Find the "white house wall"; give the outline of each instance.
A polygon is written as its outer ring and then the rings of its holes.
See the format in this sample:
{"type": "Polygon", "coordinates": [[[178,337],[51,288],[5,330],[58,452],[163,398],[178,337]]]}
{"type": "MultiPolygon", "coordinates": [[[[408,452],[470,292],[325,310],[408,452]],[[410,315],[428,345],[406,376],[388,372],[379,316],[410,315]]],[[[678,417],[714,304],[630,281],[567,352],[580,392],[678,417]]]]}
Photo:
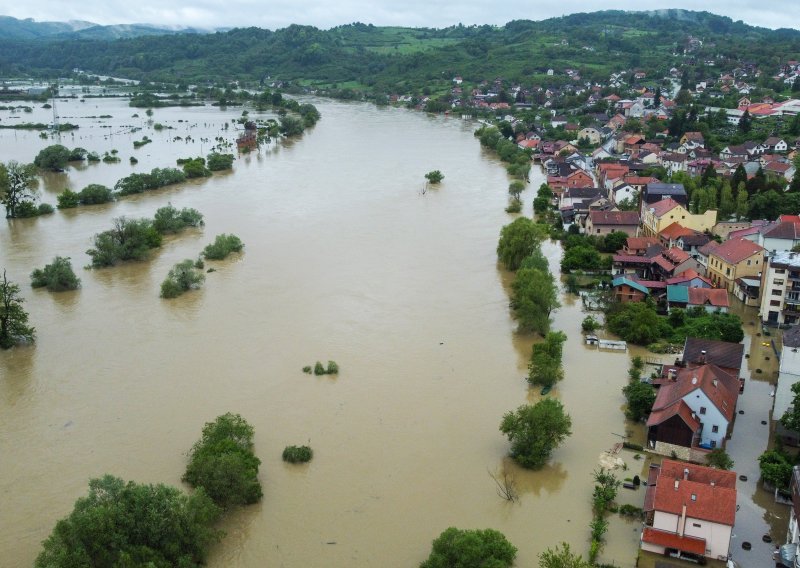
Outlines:
{"type": "MultiPolygon", "coordinates": [[[[703,425],[700,444],[709,444],[714,441],[715,447],[721,447],[727,434],[728,422],[724,416],[701,389],[697,388],[682,398],[696,415],[698,419],[703,425]],[[718,426],[718,432],[714,433],[712,430],[714,425],[718,426]],[[703,415],[700,411],[701,407],[705,407],[706,411],[703,415]]],[[[721,384],[718,388],[723,388],[721,384]]]]}
{"type": "Polygon", "coordinates": [[[800,381],[800,348],[794,348],[784,347],[781,355],[779,376],[775,396],[773,415],[774,420],[779,420],[792,404],[793,394],[790,389],[796,382],[800,381]]]}

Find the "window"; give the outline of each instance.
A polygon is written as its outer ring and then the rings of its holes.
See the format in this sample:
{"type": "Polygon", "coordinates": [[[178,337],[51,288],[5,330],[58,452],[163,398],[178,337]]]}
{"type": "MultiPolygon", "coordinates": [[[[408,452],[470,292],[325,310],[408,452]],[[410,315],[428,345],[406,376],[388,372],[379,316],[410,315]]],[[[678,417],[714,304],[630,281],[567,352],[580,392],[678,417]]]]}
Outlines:
{"type": "Polygon", "coordinates": [[[781,269],[783,268],[779,269],[776,269],[774,270],[775,274],[785,274],[785,269],[781,269]]]}
{"type": "Polygon", "coordinates": [[[780,300],[771,300],[770,302],[770,306],[780,306],[781,303],[780,300]]]}
{"type": "Polygon", "coordinates": [[[696,494],[691,494],[691,499],[692,501],[696,501],[697,497],[696,494]]]}
{"type": "Polygon", "coordinates": [[[598,228],[596,232],[598,234],[600,234],[601,229],[598,228]]]}
{"type": "Polygon", "coordinates": [[[774,296],[781,296],[783,293],[784,292],[780,289],[772,289],[771,294],[774,296]]]}
{"type": "Polygon", "coordinates": [[[712,426],[712,433],[718,433],[718,427],[719,426],[716,425],[712,426]]]}
{"type": "Polygon", "coordinates": [[[701,528],[701,524],[697,523],[693,523],[693,527],[700,528],[701,528]]]}
{"type": "Polygon", "coordinates": [[[773,281],[773,285],[780,286],[784,285],[785,284],[785,280],[783,279],[776,279],[773,281]]]}
{"type": "Polygon", "coordinates": [[[701,406],[699,414],[700,413],[701,414],[706,414],[706,407],[702,407],[701,406]]]}
{"type": "Polygon", "coordinates": [[[751,265],[751,261],[749,258],[747,261],[747,265],[749,266],[751,265]]]}
{"type": "Polygon", "coordinates": [[[726,268],[726,276],[730,276],[731,272],[731,269],[730,268],[726,268]]]}

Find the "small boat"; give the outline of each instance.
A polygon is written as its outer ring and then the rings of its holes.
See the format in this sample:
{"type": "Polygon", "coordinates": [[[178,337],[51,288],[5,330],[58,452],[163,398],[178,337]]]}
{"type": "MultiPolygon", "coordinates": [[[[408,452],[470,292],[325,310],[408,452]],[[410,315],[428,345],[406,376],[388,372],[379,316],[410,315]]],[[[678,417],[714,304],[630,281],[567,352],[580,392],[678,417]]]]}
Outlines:
{"type": "Polygon", "coordinates": [[[540,392],[541,395],[546,395],[551,391],[552,387],[553,386],[547,385],[542,388],[540,392]]]}

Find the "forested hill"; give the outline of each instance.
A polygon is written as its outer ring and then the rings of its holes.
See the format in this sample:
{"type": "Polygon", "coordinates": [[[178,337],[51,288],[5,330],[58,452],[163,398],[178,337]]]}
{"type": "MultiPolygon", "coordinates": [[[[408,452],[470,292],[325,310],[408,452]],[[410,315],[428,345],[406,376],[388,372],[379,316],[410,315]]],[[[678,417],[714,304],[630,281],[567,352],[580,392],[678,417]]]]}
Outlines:
{"type": "Polygon", "coordinates": [[[408,90],[461,75],[466,81],[500,78],[527,83],[550,70],[576,69],[584,80],[607,81],[611,72],[633,68],[649,72],[662,72],[679,63],[700,69],[712,62],[718,68],[732,68],[739,64],[752,64],[771,71],[788,59],[800,59],[800,31],[762,29],[709,13],[678,10],[659,10],[647,12],[610,11],[573,15],[541,21],[516,20],[503,26],[457,26],[441,29],[378,27],[357,23],[325,30],[296,24],[276,31],[248,28],[203,35],[193,34],[146,36],[111,41],[94,39],[0,40],[0,74],[5,76],[22,74],[55,77],[79,68],[102,74],[167,82],[195,82],[226,79],[264,80],[304,80],[344,84],[387,92],[408,90]]]}

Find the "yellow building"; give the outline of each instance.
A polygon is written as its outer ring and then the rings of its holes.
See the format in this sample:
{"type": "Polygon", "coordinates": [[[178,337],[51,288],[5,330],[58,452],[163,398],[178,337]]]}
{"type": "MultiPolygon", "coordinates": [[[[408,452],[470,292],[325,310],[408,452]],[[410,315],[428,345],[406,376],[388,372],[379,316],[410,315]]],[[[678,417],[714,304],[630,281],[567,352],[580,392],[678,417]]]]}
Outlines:
{"type": "Polygon", "coordinates": [[[646,206],[642,215],[642,236],[656,236],[671,224],[676,222],[686,228],[701,232],[709,231],[716,224],[717,210],[709,210],[702,214],[691,214],[678,202],[670,198],[666,198],[646,206]]]}
{"type": "Polygon", "coordinates": [[[754,277],[758,278],[764,267],[764,255],[765,249],[757,244],[745,239],[739,238],[726,241],[713,249],[709,254],[707,272],[707,276],[715,286],[725,288],[732,293],[735,287],[735,279],[745,277],[754,277]]]}

